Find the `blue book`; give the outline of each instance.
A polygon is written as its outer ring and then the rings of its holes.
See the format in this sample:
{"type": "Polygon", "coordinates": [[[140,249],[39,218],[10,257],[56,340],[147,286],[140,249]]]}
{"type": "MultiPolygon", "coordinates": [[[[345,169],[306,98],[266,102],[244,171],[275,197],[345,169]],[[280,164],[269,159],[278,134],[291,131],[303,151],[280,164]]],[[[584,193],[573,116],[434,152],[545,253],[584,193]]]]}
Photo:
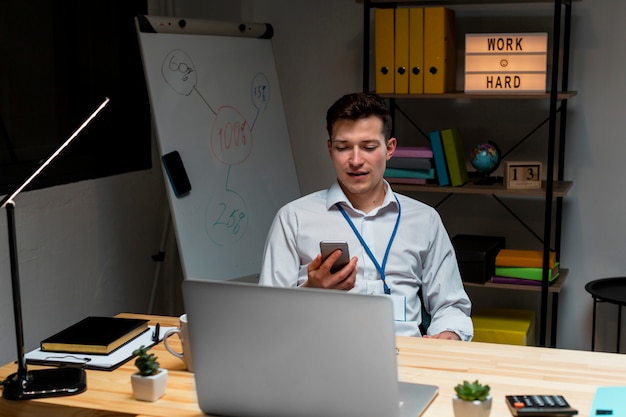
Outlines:
{"type": "Polygon", "coordinates": [[[438,181],[440,186],[445,186],[450,185],[445,156],[441,139],[440,131],[431,131],[429,135],[435,164],[435,168],[438,181]]]}

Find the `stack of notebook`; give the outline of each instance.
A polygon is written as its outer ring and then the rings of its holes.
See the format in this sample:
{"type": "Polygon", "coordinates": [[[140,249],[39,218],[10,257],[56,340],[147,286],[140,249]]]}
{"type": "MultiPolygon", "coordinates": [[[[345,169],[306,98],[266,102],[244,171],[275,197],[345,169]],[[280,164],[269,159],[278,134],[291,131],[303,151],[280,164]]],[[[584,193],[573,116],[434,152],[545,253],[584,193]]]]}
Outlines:
{"type": "MultiPolygon", "coordinates": [[[[497,283],[508,283],[526,285],[541,285],[543,274],[543,251],[510,249],[501,249],[495,259],[495,276],[492,277],[492,282],[497,283]]],[[[549,258],[549,267],[548,276],[550,283],[559,276],[559,264],[556,260],[556,254],[551,252],[549,258]]]]}
{"type": "Polygon", "coordinates": [[[387,167],[384,174],[385,179],[390,183],[413,184],[424,184],[435,178],[435,171],[433,165],[433,150],[429,147],[400,147],[399,145],[396,149],[392,158],[387,163],[387,167]]]}

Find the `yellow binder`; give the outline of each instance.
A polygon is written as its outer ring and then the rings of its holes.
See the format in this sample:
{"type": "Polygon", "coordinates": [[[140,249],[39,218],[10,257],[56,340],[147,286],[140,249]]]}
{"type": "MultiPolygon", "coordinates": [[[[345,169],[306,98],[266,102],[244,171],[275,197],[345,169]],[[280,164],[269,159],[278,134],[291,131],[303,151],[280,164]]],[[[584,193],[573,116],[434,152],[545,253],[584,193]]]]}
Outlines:
{"type": "Polygon", "coordinates": [[[409,9],[409,94],[423,94],[424,70],[424,8],[413,7],[409,9]]]}
{"type": "Polygon", "coordinates": [[[454,91],[455,87],[456,69],[456,59],[454,22],[455,16],[454,10],[443,7],[430,7],[424,9],[424,93],[428,94],[449,92],[454,91]]]}
{"type": "Polygon", "coordinates": [[[390,8],[376,8],[374,12],[375,21],[374,26],[375,31],[374,35],[375,61],[375,72],[376,92],[381,93],[394,93],[394,79],[395,75],[394,66],[394,9],[390,8]]]}
{"type": "Polygon", "coordinates": [[[409,90],[409,8],[396,8],[395,13],[395,93],[402,94],[408,94],[409,90]]]}

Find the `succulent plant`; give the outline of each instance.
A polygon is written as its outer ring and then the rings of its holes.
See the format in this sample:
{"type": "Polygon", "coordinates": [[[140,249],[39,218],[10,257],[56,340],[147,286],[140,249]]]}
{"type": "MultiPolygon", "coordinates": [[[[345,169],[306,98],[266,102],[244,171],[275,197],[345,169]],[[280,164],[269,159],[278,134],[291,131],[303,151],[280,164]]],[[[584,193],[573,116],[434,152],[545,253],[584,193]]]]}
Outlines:
{"type": "Polygon", "coordinates": [[[133,351],[133,355],[137,356],[137,357],[134,363],[137,368],[142,376],[148,376],[156,374],[159,370],[159,364],[157,361],[158,358],[152,353],[148,353],[148,348],[142,345],[139,349],[133,351]]]}
{"type": "Polygon", "coordinates": [[[490,390],[490,385],[483,385],[477,380],[471,383],[467,381],[463,381],[463,384],[459,384],[454,388],[457,395],[460,399],[468,401],[483,401],[488,397],[490,390]]]}

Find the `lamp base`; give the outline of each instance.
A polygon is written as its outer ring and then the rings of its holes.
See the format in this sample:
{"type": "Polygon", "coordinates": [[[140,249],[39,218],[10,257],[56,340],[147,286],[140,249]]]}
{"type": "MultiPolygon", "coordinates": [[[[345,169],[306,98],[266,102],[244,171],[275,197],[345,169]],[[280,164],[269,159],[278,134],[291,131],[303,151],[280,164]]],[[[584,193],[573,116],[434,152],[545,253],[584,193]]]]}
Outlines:
{"type": "Polygon", "coordinates": [[[4,399],[13,400],[23,400],[39,398],[65,396],[73,395],[81,393],[86,390],[86,374],[84,369],[73,367],[63,367],[65,368],[45,369],[28,371],[24,377],[20,376],[16,373],[9,375],[5,381],[2,395],[4,399]]]}

